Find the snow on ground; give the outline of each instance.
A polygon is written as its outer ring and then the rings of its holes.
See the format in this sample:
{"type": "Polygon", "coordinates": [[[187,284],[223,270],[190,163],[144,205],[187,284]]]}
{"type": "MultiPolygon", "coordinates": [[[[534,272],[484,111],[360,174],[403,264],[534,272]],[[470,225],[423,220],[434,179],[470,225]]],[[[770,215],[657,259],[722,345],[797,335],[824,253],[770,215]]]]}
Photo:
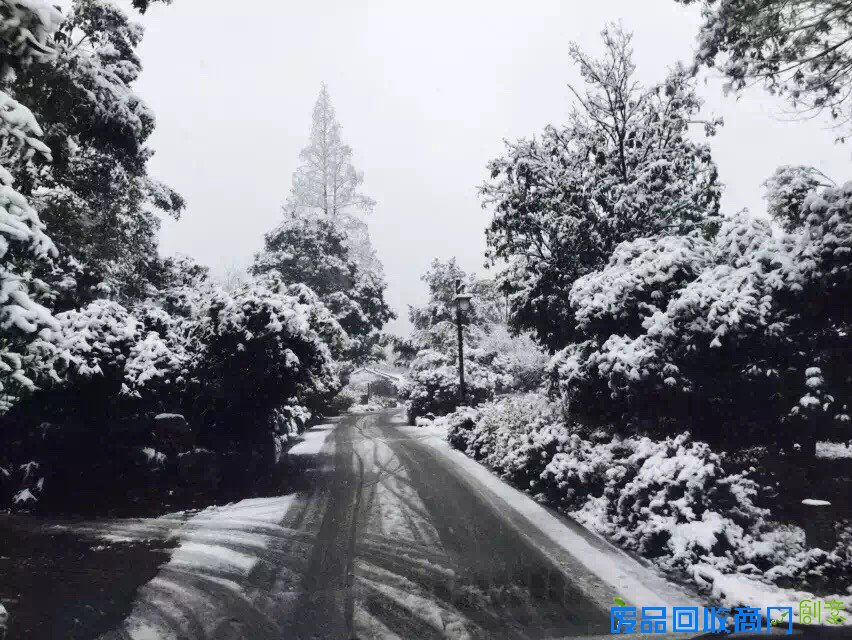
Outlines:
{"type": "MultiPolygon", "coordinates": [[[[138,539],[154,532],[162,534],[162,528],[171,527],[171,536],[179,542],[168,563],[163,566],[157,576],[141,588],[130,616],[125,620],[122,631],[133,640],[168,640],[193,636],[191,632],[202,626],[207,631],[214,629],[223,613],[233,609],[235,602],[252,608],[244,588],[246,579],[258,563],[272,556],[288,537],[289,531],[280,525],[296,496],[290,495],[248,499],[228,505],[210,507],[188,518],[183,514],[173,514],[160,518],[115,524],[101,534],[102,539],[138,539]]],[[[325,424],[307,431],[287,454],[293,457],[316,455],[322,448],[335,425],[325,424]]],[[[108,634],[102,638],[122,637],[108,634]]]]}
{"type": "Polygon", "coordinates": [[[402,640],[399,636],[392,631],[377,618],[372,615],[363,607],[357,602],[354,609],[354,627],[358,638],[367,638],[371,640],[402,640]]]}
{"type": "Polygon", "coordinates": [[[378,412],[384,409],[381,405],[374,403],[369,403],[365,404],[356,404],[351,406],[348,411],[350,413],[365,413],[378,412]]]}
{"type": "MultiPolygon", "coordinates": [[[[424,441],[443,455],[452,459],[453,464],[490,492],[509,509],[513,510],[545,535],[553,542],[579,561],[588,571],[610,586],[627,601],[638,606],[665,606],[669,612],[672,606],[700,606],[697,596],[669,582],[657,572],[579,524],[567,522],[558,517],[523,493],[506,484],[485,467],[458,451],[451,448],[446,440],[446,427],[440,424],[424,427],[404,427],[414,435],[424,436],[424,441]]],[[[612,602],[600,602],[601,606],[608,610],[612,602]]]]}
{"type": "Polygon", "coordinates": [[[793,611],[793,621],[798,623],[799,603],[804,600],[838,601],[843,603],[842,611],[846,618],[844,624],[850,626],[848,613],[852,607],[852,595],[834,595],[819,597],[809,592],[792,589],[784,589],[764,583],[740,574],[724,574],[709,565],[697,565],[694,569],[696,582],[705,584],[710,590],[712,598],[726,607],[733,608],[741,606],[773,607],[790,607],[793,611]]]}
{"type": "Polygon", "coordinates": [[[300,456],[315,455],[319,453],[329,435],[335,428],[335,424],[323,424],[314,427],[302,434],[301,440],[292,447],[287,452],[289,456],[300,456]]]}
{"type": "Polygon", "coordinates": [[[249,499],[221,507],[211,507],[190,518],[176,533],[179,545],[173,554],[169,565],[179,565],[187,569],[210,569],[235,575],[246,575],[254,566],[258,560],[257,552],[269,546],[270,534],[274,534],[294,498],[292,495],[249,499]]]}
{"type": "MultiPolygon", "coordinates": [[[[282,536],[280,523],[294,499],[295,494],[283,496],[249,499],[219,507],[210,507],[188,518],[172,534],[178,543],[168,563],[162,566],[158,575],[140,589],[130,615],[124,622],[122,631],[134,640],[169,640],[185,637],[195,637],[188,632],[200,626],[215,625],[217,620],[216,610],[230,610],[234,602],[243,600],[242,583],[270,548],[278,544],[282,536]]],[[[121,637],[107,634],[104,638],[121,637]]]]}
{"type": "Polygon", "coordinates": [[[443,607],[432,598],[428,598],[414,593],[414,584],[407,588],[399,588],[381,581],[359,576],[358,581],[366,587],[373,590],[393,602],[410,616],[426,623],[445,637],[452,640],[470,640],[471,636],[466,629],[465,619],[457,613],[447,608],[443,607]]]}
{"type": "Polygon", "coordinates": [[[816,454],[818,458],[829,459],[852,459],[852,442],[846,444],[829,442],[818,442],[816,446],[816,454]]]}

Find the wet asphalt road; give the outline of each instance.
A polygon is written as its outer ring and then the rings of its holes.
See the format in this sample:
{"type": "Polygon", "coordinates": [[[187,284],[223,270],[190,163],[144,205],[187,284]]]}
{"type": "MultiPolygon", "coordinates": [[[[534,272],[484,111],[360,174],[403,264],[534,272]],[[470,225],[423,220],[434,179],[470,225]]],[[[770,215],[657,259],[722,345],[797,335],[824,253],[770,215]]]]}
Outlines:
{"type": "MultiPolygon", "coordinates": [[[[143,589],[143,601],[136,606],[137,616],[174,630],[174,640],[360,639],[395,638],[426,640],[434,638],[544,638],[609,634],[609,621],[599,583],[537,531],[431,445],[422,431],[401,425],[390,413],[346,416],[333,426],[319,454],[302,460],[296,495],[280,525],[264,532],[267,548],[249,550],[236,536],[230,545],[226,533],[215,538],[216,544],[237,552],[252,552],[261,559],[247,575],[238,578],[209,570],[185,570],[169,565],[143,589]]],[[[147,634],[126,628],[106,634],[104,639],[149,639],[147,634]]]]}
{"type": "Polygon", "coordinates": [[[449,461],[423,442],[416,430],[392,425],[389,414],[346,417],[328,438],[334,455],[308,476],[314,488],[288,513],[286,526],[310,533],[314,544],[300,567],[300,594],[285,638],[368,638],[395,635],[401,638],[479,637],[486,638],[539,638],[609,633],[608,616],[553,565],[535,540],[531,539],[484,497],[482,489],[455,469],[449,461]]]}

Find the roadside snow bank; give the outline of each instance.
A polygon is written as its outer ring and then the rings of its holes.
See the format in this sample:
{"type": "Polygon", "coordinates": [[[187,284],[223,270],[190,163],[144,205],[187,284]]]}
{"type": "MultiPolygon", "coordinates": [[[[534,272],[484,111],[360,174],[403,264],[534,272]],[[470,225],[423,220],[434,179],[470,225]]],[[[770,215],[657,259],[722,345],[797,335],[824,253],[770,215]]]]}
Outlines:
{"type": "Polygon", "coordinates": [[[180,566],[185,570],[211,570],[232,576],[246,575],[258,561],[258,553],[270,545],[295,496],[291,495],[249,499],[221,507],[210,507],[190,518],[176,534],[179,544],[172,556],[168,566],[180,566]]]}
{"type": "Polygon", "coordinates": [[[303,433],[300,440],[287,451],[288,457],[295,457],[315,455],[320,452],[330,434],[335,428],[335,424],[323,424],[318,425],[303,433]]]}

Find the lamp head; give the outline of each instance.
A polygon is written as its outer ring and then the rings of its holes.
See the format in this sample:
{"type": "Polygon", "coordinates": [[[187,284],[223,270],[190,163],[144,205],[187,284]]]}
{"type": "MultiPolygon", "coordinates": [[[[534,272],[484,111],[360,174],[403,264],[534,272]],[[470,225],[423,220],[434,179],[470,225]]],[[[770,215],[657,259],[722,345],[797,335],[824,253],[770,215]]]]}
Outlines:
{"type": "Polygon", "coordinates": [[[465,287],[460,278],[457,278],[455,282],[455,288],[456,294],[453,299],[457,307],[460,312],[467,312],[471,307],[471,302],[472,294],[465,293],[465,287]]]}
{"type": "Polygon", "coordinates": [[[468,312],[472,306],[471,303],[472,294],[461,293],[456,295],[454,299],[458,308],[462,312],[468,312]]]}

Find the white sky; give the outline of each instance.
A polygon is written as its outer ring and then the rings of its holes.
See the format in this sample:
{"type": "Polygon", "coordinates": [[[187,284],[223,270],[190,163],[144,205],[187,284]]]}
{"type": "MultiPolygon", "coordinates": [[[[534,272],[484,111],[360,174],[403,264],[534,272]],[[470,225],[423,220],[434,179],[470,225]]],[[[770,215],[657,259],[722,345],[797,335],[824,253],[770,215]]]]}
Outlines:
{"type": "MultiPolygon", "coordinates": [[[[172,6],[155,5],[141,20],[148,30],[140,52],[145,69],[136,89],[157,113],[158,127],[149,144],[157,151],[150,165],[151,174],[177,187],[189,203],[180,222],[165,221],[160,239],[163,254],[186,253],[217,271],[249,264],[266,231],[276,224],[310,126],[311,109],[322,82],[327,82],[347,143],[353,147],[356,167],[365,173],[364,191],[379,202],[369,221],[375,247],[386,269],[389,302],[402,319],[389,327],[399,333],[407,331],[407,305],[421,303],[426,291],[419,278],[433,258],[457,257],[465,269],[482,271],[487,212],[482,210],[475,188],[486,178],[485,162],[501,153],[502,140],[535,135],[548,123],[563,123],[571,105],[567,82],[581,84],[567,54],[570,40],[588,51],[601,52],[599,32],[607,22],[620,19],[633,32],[639,78],[648,83],[659,80],[676,60],[690,58],[700,18],[697,9],[666,0],[528,0],[433,0],[429,2],[350,0],[176,0],[172,6]]],[[[849,178],[850,147],[833,144],[834,135],[820,122],[790,122],[784,106],[757,88],[740,100],[723,97],[716,80],[702,87],[708,113],[724,116],[726,123],[711,145],[726,189],[723,208],[763,210],[761,183],[780,164],[812,164],[838,181],[849,178]]]]}

